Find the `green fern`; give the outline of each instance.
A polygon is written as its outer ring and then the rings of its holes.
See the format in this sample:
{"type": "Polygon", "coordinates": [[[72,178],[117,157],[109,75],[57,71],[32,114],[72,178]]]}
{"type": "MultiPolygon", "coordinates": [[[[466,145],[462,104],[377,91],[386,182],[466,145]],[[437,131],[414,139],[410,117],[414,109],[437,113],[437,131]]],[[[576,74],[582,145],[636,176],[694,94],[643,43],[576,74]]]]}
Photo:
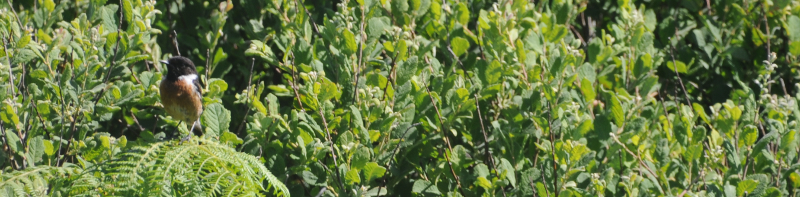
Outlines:
{"type": "Polygon", "coordinates": [[[190,142],[179,145],[175,141],[154,143],[143,146],[135,146],[117,156],[117,159],[98,165],[92,170],[87,170],[87,174],[96,174],[92,176],[84,176],[73,182],[82,184],[73,186],[69,194],[77,196],[109,195],[160,196],[242,196],[267,194],[269,189],[273,189],[272,194],[284,196],[289,194],[288,189],[262,164],[253,156],[239,152],[223,144],[203,138],[193,138],[190,142]]]}
{"type": "Polygon", "coordinates": [[[1,192],[9,196],[45,196],[60,193],[62,183],[69,180],[69,176],[81,173],[82,170],[78,167],[69,163],[65,163],[65,165],[61,167],[45,166],[38,166],[19,171],[10,171],[12,172],[2,174],[0,184],[1,192]]]}

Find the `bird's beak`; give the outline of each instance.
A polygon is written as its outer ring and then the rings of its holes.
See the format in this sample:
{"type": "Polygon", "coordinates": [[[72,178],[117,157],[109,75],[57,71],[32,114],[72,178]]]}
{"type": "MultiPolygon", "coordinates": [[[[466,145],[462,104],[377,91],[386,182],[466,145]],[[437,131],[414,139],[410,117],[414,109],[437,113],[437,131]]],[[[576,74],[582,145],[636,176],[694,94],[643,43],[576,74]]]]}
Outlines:
{"type": "Polygon", "coordinates": [[[169,65],[168,61],[166,60],[162,60],[158,62],[168,65],[169,65]]]}

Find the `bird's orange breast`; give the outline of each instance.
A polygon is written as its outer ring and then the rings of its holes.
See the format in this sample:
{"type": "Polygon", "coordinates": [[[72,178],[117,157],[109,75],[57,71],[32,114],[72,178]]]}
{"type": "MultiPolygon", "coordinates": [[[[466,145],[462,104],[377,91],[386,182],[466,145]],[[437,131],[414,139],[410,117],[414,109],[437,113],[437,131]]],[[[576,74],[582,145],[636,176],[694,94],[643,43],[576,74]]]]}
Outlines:
{"type": "Polygon", "coordinates": [[[164,78],[160,86],[160,93],[161,101],[167,113],[175,119],[190,123],[198,120],[202,112],[202,100],[199,94],[195,92],[194,85],[186,80],[178,80],[170,82],[164,78]]]}

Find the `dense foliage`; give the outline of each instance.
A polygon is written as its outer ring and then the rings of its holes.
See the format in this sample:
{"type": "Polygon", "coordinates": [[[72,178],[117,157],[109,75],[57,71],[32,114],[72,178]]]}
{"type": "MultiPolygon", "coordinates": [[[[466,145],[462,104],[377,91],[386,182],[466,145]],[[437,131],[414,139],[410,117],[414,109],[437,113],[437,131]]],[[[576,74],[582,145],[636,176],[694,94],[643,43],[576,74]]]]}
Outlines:
{"type": "Polygon", "coordinates": [[[0,4],[0,144],[0,193],[10,196],[212,196],[270,195],[321,196],[794,196],[800,193],[800,162],[798,142],[800,63],[800,2],[790,0],[714,1],[676,0],[563,0],[541,1],[515,0],[390,0],[150,1],[144,0],[12,1],[0,4]],[[184,125],[166,115],[158,95],[158,85],[167,68],[157,62],[175,55],[190,57],[198,67],[204,90],[203,134],[181,144],[174,136],[189,132],[184,125]]]}

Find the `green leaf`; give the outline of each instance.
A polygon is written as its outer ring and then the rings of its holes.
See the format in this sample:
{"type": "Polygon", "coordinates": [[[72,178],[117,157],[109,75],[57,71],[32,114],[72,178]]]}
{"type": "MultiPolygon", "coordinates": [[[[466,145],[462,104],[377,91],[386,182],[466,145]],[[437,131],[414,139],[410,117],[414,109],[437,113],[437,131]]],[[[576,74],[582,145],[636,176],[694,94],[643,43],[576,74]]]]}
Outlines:
{"type": "Polygon", "coordinates": [[[356,183],[360,183],[361,181],[358,169],[352,169],[348,171],[345,176],[345,180],[348,185],[352,185],[356,183]]]}
{"type": "Polygon", "coordinates": [[[789,176],[789,180],[791,180],[792,187],[796,188],[800,188],[800,174],[799,174],[796,172],[792,172],[789,176]]]}
{"type": "Polygon", "coordinates": [[[490,85],[498,83],[501,81],[502,74],[503,70],[502,66],[500,62],[496,60],[494,60],[490,64],[486,65],[487,67],[483,70],[482,74],[483,78],[487,85],[490,85]]]}
{"type": "MultiPolygon", "coordinates": [[[[502,172],[501,177],[504,176],[509,181],[511,185],[517,185],[516,174],[515,174],[517,171],[512,165],[506,158],[501,158],[500,161],[500,165],[498,166],[498,170],[502,172]]],[[[572,155],[575,157],[575,161],[576,160],[580,159],[580,156],[576,156],[572,155]]],[[[582,146],[583,150],[585,150],[585,146],[582,146]]]]}
{"type": "Polygon", "coordinates": [[[366,166],[370,159],[370,152],[368,148],[362,146],[357,149],[353,154],[351,161],[351,169],[362,169],[366,166]]]}
{"type": "Polygon", "coordinates": [[[454,37],[451,42],[452,49],[456,56],[460,57],[462,54],[466,53],[470,45],[469,41],[461,37],[454,37]]]}
{"type": "Polygon", "coordinates": [[[379,18],[381,17],[373,17],[368,20],[367,30],[366,31],[368,37],[373,38],[377,38],[381,36],[384,32],[386,29],[386,24],[379,18]]]}
{"type": "Polygon", "coordinates": [[[483,188],[488,191],[491,191],[492,185],[492,183],[484,177],[478,177],[475,182],[475,185],[479,186],[483,188]]]}
{"type": "Polygon", "coordinates": [[[345,52],[352,54],[356,53],[357,51],[358,46],[356,43],[354,34],[348,29],[345,29],[342,33],[344,41],[344,46],[345,52]]]}
{"type": "Polygon", "coordinates": [[[490,170],[489,170],[487,165],[482,163],[478,163],[474,168],[476,174],[477,172],[477,176],[480,177],[486,177],[490,176],[490,170]]]}
{"type": "Polygon", "coordinates": [[[703,151],[703,147],[702,144],[693,144],[686,148],[686,150],[684,150],[683,155],[686,160],[686,161],[690,162],[694,161],[698,159],[702,156],[703,151]]]}
{"type": "Polygon", "coordinates": [[[225,143],[232,144],[230,145],[236,146],[242,144],[244,141],[236,136],[237,135],[231,132],[225,131],[224,131],[222,135],[220,137],[220,142],[225,143]]]}
{"type": "Polygon", "coordinates": [[[744,146],[749,147],[753,145],[756,141],[758,138],[758,132],[757,128],[753,125],[746,125],[739,135],[739,146],[744,146]]]}
{"type": "MultiPolygon", "coordinates": [[[[11,105],[6,102],[3,112],[0,112],[0,119],[7,124],[12,124],[9,126],[5,126],[5,129],[12,128],[19,130],[21,130],[22,126],[20,122],[19,117],[17,113],[15,113],[15,108],[11,105]]],[[[13,133],[13,131],[6,130],[5,132],[9,133],[13,133]]]]}
{"type": "Polygon", "coordinates": [[[420,16],[423,15],[428,12],[429,9],[431,5],[431,0],[412,0],[412,5],[415,11],[415,14],[420,16]]]}
{"type": "Polygon", "coordinates": [[[609,94],[609,100],[607,104],[607,105],[611,106],[609,108],[610,114],[614,122],[617,126],[622,126],[623,122],[625,122],[625,115],[619,99],[618,99],[616,95],[612,94],[609,94]]]}
{"type": "Polygon", "coordinates": [[[334,98],[338,99],[341,95],[342,94],[340,90],[338,89],[337,85],[325,77],[320,77],[321,84],[320,90],[318,94],[318,99],[321,101],[325,101],[334,98]]]}
{"type": "Polygon", "coordinates": [[[10,130],[6,129],[5,132],[6,136],[6,142],[9,148],[11,149],[12,153],[20,154],[21,155],[24,150],[24,146],[20,140],[20,139],[17,134],[12,131],[14,130],[10,130]]]}
{"type": "Polygon", "coordinates": [[[406,61],[408,57],[408,48],[406,40],[402,39],[398,41],[397,51],[398,49],[397,59],[402,61],[406,61]]]}
{"type": "Polygon", "coordinates": [[[313,173],[309,171],[303,171],[302,173],[302,177],[305,182],[312,185],[323,186],[326,184],[324,182],[320,180],[320,178],[313,173]]]}
{"type": "MultiPolygon", "coordinates": [[[[231,119],[231,113],[229,110],[225,109],[223,105],[219,103],[213,103],[206,107],[206,108],[202,115],[202,122],[205,129],[204,135],[209,135],[212,137],[221,136],[225,130],[227,132],[230,125],[231,119]]],[[[187,125],[191,125],[191,123],[187,123],[187,125]]]]}
{"type": "Polygon", "coordinates": [[[12,64],[14,64],[27,63],[35,58],[36,58],[36,53],[33,51],[27,48],[24,48],[20,50],[15,54],[13,54],[13,60],[12,64]]]}
{"type": "Polygon", "coordinates": [[[588,79],[588,81],[592,83],[596,81],[596,72],[593,66],[587,62],[588,63],[585,63],[578,68],[579,76],[584,79],[588,79]]]}
{"type": "Polygon", "coordinates": [[[122,1],[123,5],[123,13],[128,24],[132,24],[133,18],[133,9],[130,0],[124,0],[122,1]]]}
{"type": "Polygon", "coordinates": [[[37,136],[30,138],[28,142],[28,145],[30,156],[33,157],[28,159],[32,159],[34,164],[39,162],[41,159],[44,153],[46,148],[44,144],[43,136],[37,136]]]}
{"type": "Polygon", "coordinates": [[[46,155],[51,156],[53,156],[55,152],[54,146],[50,140],[44,140],[43,143],[44,147],[44,151],[46,155]]]}
{"type": "Polygon", "coordinates": [[[795,137],[796,137],[796,131],[794,130],[792,130],[788,132],[781,137],[781,141],[780,148],[784,150],[792,150],[796,147],[797,141],[795,137]]]}
{"type": "Polygon", "coordinates": [[[386,49],[386,51],[390,52],[394,52],[395,50],[393,43],[394,42],[388,41],[384,41],[382,45],[383,45],[384,49],[386,49]]]}
{"type": "Polygon", "coordinates": [[[373,179],[383,177],[384,173],[386,172],[386,168],[383,167],[374,162],[370,162],[365,165],[363,172],[364,170],[364,175],[368,182],[372,181],[373,179]]]}
{"type": "Polygon", "coordinates": [[[674,64],[673,61],[668,61],[667,63],[667,67],[668,67],[670,71],[675,71],[676,67],[675,64],[677,64],[677,72],[684,74],[687,72],[687,68],[686,64],[680,61],[676,60],[674,64]]]}
{"type": "Polygon", "coordinates": [[[19,47],[23,47],[28,45],[28,44],[31,40],[31,36],[28,34],[24,34],[26,35],[22,35],[17,42],[17,46],[19,47]]]}
{"type": "Polygon", "coordinates": [[[792,55],[800,54],[800,41],[792,41],[789,48],[792,55]]]}
{"type": "Polygon", "coordinates": [[[580,89],[584,96],[585,100],[589,106],[593,105],[593,101],[595,100],[596,94],[593,84],[587,79],[585,77],[582,81],[581,79],[581,85],[580,89]]]}
{"type": "Polygon", "coordinates": [[[428,181],[420,179],[419,179],[414,182],[414,183],[412,187],[412,191],[413,193],[422,194],[428,194],[441,195],[441,193],[437,187],[435,185],[428,181]]]}
{"type": "Polygon", "coordinates": [[[46,0],[43,2],[45,7],[48,11],[52,11],[51,12],[55,10],[55,4],[53,0],[46,0]]]}
{"type": "Polygon", "coordinates": [[[209,80],[207,96],[211,97],[214,99],[220,99],[224,94],[224,93],[228,88],[228,84],[223,80],[217,78],[213,78],[209,80]]]}
{"type": "Polygon", "coordinates": [[[737,196],[743,196],[745,192],[747,192],[751,195],[758,185],[758,182],[753,180],[747,179],[748,180],[741,181],[739,182],[737,187],[736,188],[736,192],[737,196]]]}
{"type": "Polygon", "coordinates": [[[118,28],[116,23],[118,19],[116,19],[115,14],[119,8],[119,5],[110,4],[110,5],[103,6],[100,13],[103,26],[102,26],[106,33],[107,32],[112,32],[117,31],[118,28]]]}
{"type": "Polygon", "coordinates": [[[457,19],[459,23],[463,25],[467,25],[469,21],[470,17],[469,15],[470,15],[469,9],[465,3],[464,2],[460,2],[456,7],[457,13],[457,19]]]}
{"type": "Polygon", "coordinates": [[[563,25],[555,25],[554,27],[545,33],[545,36],[547,41],[552,43],[556,43],[562,39],[567,35],[567,30],[565,26],[563,25]]]}
{"type": "MultiPolygon", "coordinates": [[[[792,16],[788,16],[788,20],[786,22],[788,28],[786,29],[788,34],[791,41],[800,41],[800,17],[799,17],[795,15],[790,15],[792,16]]],[[[793,55],[797,55],[799,54],[795,54],[793,55]]]]}

